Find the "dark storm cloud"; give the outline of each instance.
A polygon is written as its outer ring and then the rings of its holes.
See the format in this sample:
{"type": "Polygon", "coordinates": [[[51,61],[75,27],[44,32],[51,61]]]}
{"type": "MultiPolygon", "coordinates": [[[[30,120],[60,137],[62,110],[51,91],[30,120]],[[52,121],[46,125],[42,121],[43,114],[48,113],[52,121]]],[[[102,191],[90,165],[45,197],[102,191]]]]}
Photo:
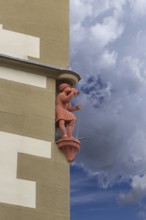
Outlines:
{"type": "Polygon", "coordinates": [[[91,100],[92,102],[92,106],[96,108],[101,107],[102,103],[104,103],[106,98],[107,99],[110,95],[110,87],[109,83],[103,81],[99,75],[98,76],[90,75],[81,86],[80,89],[85,95],[86,93],[87,98],[91,100]]]}

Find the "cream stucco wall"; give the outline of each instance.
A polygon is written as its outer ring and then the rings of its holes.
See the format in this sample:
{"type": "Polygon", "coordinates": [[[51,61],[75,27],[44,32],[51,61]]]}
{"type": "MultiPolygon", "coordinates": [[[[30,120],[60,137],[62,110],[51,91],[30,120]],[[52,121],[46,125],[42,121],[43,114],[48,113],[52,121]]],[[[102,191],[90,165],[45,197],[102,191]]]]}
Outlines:
{"type": "MultiPolygon", "coordinates": [[[[9,220],[69,220],[70,216],[70,190],[69,165],[64,155],[58,149],[55,143],[55,109],[56,87],[56,80],[63,80],[59,76],[65,74],[65,78],[68,78],[68,71],[63,72],[59,69],[66,68],[69,64],[69,0],[64,0],[0,0],[0,101],[0,172],[1,176],[0,183],[0,219],[9,220]],[[56,68],[49,66],[56,66],[56,68]]],[[[70,73],[69,79],[76,83],[78,79],[74,73],[70,73]]]]}
{"type": "MultiPolygon", "coordinates": [[[[0,183],[0,219],[10,220],[15,219],[35,220],[37,219],[46,220],[50,219],[55,220],[69,220],[69,208],[70,204],[69,199],[69,165],[64,156],[58,149],[55,143],[55,102],[56,80],[48,77],[46,79],[46,87],[41,87],[38,85],[31,85],[25,81],[25,83],[19,82],[12,75],[9,79],[0,78],[0,98],[1,102],[0,107],[0,156],[0,172],[1,176],[0,183]]],[[[25,76],[26,72],[21,70],[20,74],[25,76]]],[[[30,81],[32,76],[28,74],[27,78],[28,82],[30,77],[30,81]]],[[[8,72],[9,67],[5,68],[8,72]]],[[[14,68],[12,72],[16,72],[14,68]]]]}
{"type": "MultiPolygon", "coordinates": [[[[15,35],[19,33],[19,37],[22,36],[21,43],[25,36],[27,41],[29,35],[30,37],[30,42],[34,37],[34,43],[40,39],[40,46],[39,50],[40,54],[37,52],[28,55],[30,59],[35,59],[40,62],[62,67],[67,67],[69,64],[69,0],[30,0],[0,0],[0,24],[3,25],[3,30],[7,31],[11,31],[11,35],[15,35]]],[[[16,44],[20,42],[15,42],[16,44]]]]}

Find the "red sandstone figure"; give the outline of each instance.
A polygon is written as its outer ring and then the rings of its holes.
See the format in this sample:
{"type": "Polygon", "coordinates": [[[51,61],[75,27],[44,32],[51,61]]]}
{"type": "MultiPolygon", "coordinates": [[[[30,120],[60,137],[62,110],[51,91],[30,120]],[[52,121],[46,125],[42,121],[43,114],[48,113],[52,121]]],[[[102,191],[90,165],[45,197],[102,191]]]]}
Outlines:
{"type": "Polygon", "coordinates": [[[75,95],[79,95],[79,91],[74,88],[73,88],[69,85],[65,83],[62,83],[59,87],[59,93],[56,99],[56,122],[58,127],[60,128],[62,135],[63,138],[68,137],[72,137],[72,132],[74,128],[74,123],[75,125],[76,118],[72,113],[73,111],[80,110],[80,105],[72,106],[71,105],[71,101],[74,96],[75,95]]]}

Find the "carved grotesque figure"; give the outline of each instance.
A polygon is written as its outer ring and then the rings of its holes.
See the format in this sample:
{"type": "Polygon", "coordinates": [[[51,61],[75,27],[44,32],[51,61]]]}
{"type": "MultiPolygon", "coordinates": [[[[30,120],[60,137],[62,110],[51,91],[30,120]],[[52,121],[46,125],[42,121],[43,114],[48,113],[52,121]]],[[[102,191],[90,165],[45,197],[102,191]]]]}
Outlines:
{"type": "Polygon", "coordinates": [[[75,95],[79,95],[79,91],[69,85],[65,83],[62,83],[59,87],[59,94],[57,95],[56,102],[56,123],[57,127],[59,127],[61,132],[62,138],[71,137],[72,137],[72,133],[74,128],[74,126],[76,119],[72,112],[80,109],[80,105],[72,106],[71,105],[71,101],[75,95]]]}

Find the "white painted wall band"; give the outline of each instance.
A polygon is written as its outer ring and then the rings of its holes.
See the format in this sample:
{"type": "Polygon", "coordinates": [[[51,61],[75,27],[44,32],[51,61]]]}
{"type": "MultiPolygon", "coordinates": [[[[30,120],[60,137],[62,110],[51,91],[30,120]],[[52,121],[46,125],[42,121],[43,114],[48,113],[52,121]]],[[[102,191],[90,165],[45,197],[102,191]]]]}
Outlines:
{"type": "Polygon", "coordinates": [[[2,67],[1,65],[0,70],[0,78],[3,79],[4,79],[17,82],[25,84],[39,87],[44,88],[46,88],[46,84],[47,80],[46,76],[39,75],[31,73],[28,73],[23,71],[12,69],[6,67],[2,67]]]}
{"type": "Polygon", "coordinates": [[[0,53],[6,54],[12,56],[19,58],[28,59],[28,56],[33,56],[31,57],[39,58],[40,56],[40,38],[24,34],[16,32],[3,29],[3,27],[4,26],[0,25],[0,53]]]}

